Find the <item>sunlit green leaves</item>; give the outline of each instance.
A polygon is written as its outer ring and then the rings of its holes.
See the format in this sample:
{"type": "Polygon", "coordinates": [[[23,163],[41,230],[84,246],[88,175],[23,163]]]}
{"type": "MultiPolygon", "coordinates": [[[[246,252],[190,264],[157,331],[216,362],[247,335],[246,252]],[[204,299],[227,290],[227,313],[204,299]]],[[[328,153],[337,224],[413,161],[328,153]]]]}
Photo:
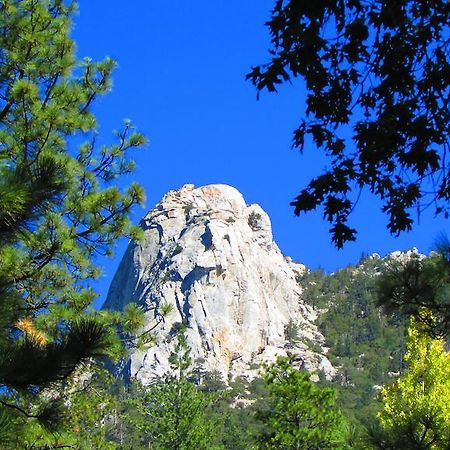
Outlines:
{"type": "Polygon", "coordinates": [[[383,410],[378,414],[382,429],[385,433],[384,439],[387,443],[393,442],[389,448],[404,449],[430,449],[434,450],[447,449],[450,441],[450,355],[445,349],[445,342],[441,339],[433,339],[425,332],[420,322],[412,320],[408,331],[407,350],[404,358],[408,365],[406,372],[391,384],[384,386],[382,392],[383,410]]]}

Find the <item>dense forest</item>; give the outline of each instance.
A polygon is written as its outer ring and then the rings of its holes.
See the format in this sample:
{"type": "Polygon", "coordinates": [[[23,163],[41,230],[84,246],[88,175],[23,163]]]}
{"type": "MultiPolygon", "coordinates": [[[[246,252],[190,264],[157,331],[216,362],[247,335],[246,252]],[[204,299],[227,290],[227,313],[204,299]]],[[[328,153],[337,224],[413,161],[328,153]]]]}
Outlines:
{"type": "Polygon", "coordinates": [[[302,281],[306,287],[306,298],[309,303],[324,311],[319,317],[319,327],[326,338],[326,345],[330,349],[328,355],[335,366],[339,368],[339,382],[334,386],[339,392],[338,403],[348,415],[358,421],[366,424],[369,419],[373,419],[380,406],[379,393],[381,386],[388,383],[404,369],[404,362],[406,327],[406,320],[397,314],[387,314],[377,303],[378,278],[387,262],[376,255],[364,258],[355,267],[351,266],[327,276],[320,270],[307,274],[302,281]]]}

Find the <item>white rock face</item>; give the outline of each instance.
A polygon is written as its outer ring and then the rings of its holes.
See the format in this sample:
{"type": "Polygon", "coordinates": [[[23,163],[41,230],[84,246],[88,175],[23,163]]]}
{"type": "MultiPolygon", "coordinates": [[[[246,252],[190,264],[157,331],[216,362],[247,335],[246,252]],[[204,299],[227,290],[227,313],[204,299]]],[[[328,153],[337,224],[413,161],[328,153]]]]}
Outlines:
{"type": "Polygon", "coordinates": [[[299,364],[311,371],[322,371],[329,380],[336,372],[325,355],[326,351],[322,346],[324,339],[314,324],[316,312],[302,301],[302,289],[296,278],[307,270],[284,256],[272,239],[271,223],[267,214],[257,205],[247,205],[239,191],[227,185],[212,185],[196,188],[192,185],[186,185],[179,190],[169,192],[156,207],[145,216],[142,223],[146,239],[139,244],[130,244],[112,283],[105,306],[110,309],[121,309],[130,301],[147,306],[148,329],[155,320],[155,312],[149,309],[165,303],[173,305],[173,311],[157,329],[158,345],[145,350],[132,352],[128,364],[129,376],[148,384],[155,375],[160,375],[169,370],[168,358],[174,346],[176,330],[180,324],[185,324],[194,364],[204,371],[218,370],[225,380],[238,376],[255,377],[259,364],[290,352],[298,355],[299,364]],[[294,348],[286,342],[285,329],[290,320],[300,325],[299,336],[302,341],[294,348]],[[308,349],[313,343],[316,352],[308,349]]]}

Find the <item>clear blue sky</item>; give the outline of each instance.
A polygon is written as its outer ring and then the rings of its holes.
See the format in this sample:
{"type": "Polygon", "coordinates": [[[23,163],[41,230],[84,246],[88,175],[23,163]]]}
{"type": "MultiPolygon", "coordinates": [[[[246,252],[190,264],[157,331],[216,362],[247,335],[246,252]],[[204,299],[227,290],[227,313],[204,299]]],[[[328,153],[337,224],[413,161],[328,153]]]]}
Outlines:
{"type": "MultiPolygon", "coordinates": [[[[329,271],[357,262],[362,253],[386,253],[415,246],[422,252],[428,252],[435,237],[447,228],[444,219],[434,219],[432,211],[423,216],[413,232],[394,238],[386,230],[387,219],[379,210],[379,204],[373,197],[362,197],[350,224],[358,229],[358,240],[339,251],[332,246],[326,223],[319,212],[296,218],[289,203],[312,176],[325,166],[325,161],[312,148],[303,156],[291,148],[292,133],[302,116],[305,95],[300,82],[284,86],[278,94],[264,94],[257,102],[255,88],[244,78],[250,67],[266,61],[269,36],[264,23],[269,17],[274,0],[243,1],[239,0],[192,1],[170,0],[133,0],[126,2],[79,0],[79,10],[72,34],[77,43],[79,57],[89,56],[96,60],[108,55],[119,63],[111,93],[97,102],[95,109],[100,125],[100,134],[108,140],[112,130],[121,126],[123,118],[130,118],[150,140],[149,148],[135,152],[138,168],[133,177],[145,187],[147,194],[146,208],[136,211],[134,217],[136,221],[155,205],[167,191],[191,182],[197,186],[213,183],[230,184],[240,190],[247,202],[260,204],[271,216],[275,241],[284,253],[312,268],[322,267],[329,271]]],[[[104,275],[97,285],[103,299],[124,249],[122,242],[113,260],[100,261],[104,268],[104,275]]]]}

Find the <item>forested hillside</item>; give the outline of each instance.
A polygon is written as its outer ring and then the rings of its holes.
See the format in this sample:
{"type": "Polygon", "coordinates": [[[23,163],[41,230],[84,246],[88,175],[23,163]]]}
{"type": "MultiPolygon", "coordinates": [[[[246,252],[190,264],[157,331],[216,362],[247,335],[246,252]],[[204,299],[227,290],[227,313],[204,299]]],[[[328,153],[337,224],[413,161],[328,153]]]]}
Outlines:
{"type": "Polygon", "coordinates": [[[404,368],[403,359],[405,348],[406,319],[394,314],[387,314],[383,308],[377,305],[377,284],[380,273],[386,265],[386,261],[376,255],[363,258],[356,266],[350,266],[329,275],[320,270],[308,273],[300,280],[306,289],[305,294],[308,303],[323,311],[318,320],[319,327],[326,339],[326,344],[329,349],[328,355],[331,361],[339,370],[339,374],[332,386],[339,392],[338,403],[349,416],[365,423],[373,418],[380,405],[378,396],[381,386],[392,381],[404,368]]]}

